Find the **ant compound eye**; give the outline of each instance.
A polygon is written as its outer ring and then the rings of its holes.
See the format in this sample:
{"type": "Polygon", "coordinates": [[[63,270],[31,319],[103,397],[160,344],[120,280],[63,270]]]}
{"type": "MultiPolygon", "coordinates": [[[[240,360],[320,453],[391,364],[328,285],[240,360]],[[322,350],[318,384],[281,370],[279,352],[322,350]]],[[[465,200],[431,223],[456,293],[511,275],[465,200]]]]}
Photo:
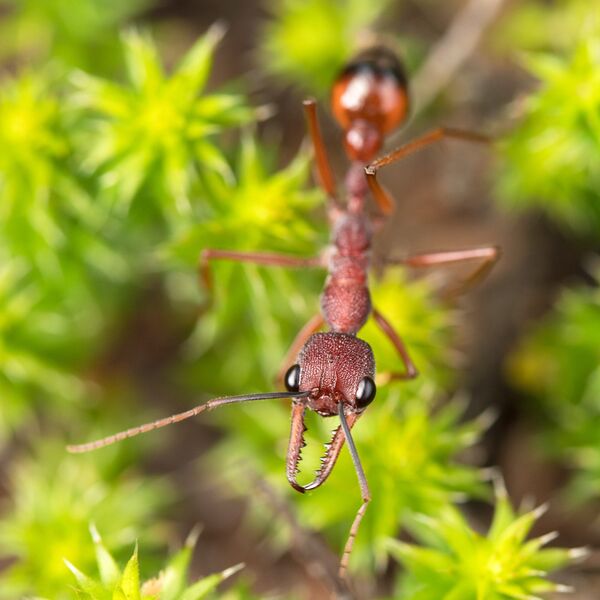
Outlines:
{"type": "Polygon", "coordinates": [[[375,383],[372,378],[367,376],[365,377],[359,382],[356,394],[356,403],[359,408],[364,408],[370,404],[375,397],[376,393],[376,387],[375,383]]]}
{"type": "Polygon", "coordinates": [[[285,375],[284,381],[286,389],[291,392],[295,392],[299,391],[300,381],[300,367],[297,363],[288,369],[285,375]]]}

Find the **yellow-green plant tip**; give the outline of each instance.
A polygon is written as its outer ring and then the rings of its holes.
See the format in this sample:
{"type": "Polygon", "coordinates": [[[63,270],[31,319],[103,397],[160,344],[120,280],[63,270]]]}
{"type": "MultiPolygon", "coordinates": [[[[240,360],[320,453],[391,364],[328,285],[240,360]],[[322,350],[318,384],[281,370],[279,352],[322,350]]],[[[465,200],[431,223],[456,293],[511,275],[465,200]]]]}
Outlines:
{"type": "Polygon", "coordinates": [[[544,546],[558,538],[560,534],[559,533],[558,531],[552,531],[548,533],[538,537],[537,540],[538,541],[540,546],[544,546]]]}
{"type": "Polygon", "coordinates": [[[546,576],[548,572],[540,569],[526,569],[524,572],[525,575],[529,577],[537,577],[542,578],[546,576]]]}
{"type": "Polygon", "coordinates": [[[495,469],[492,474],[491,481],[493,485],[495,497],[499,500],[503,500],[504,501],[508,499],[508,493],[506,488],[504,479],[500,470],[501,469],[495,469]]]}
{"type": "Polygon", "coordinates": [[[98,544],[102,542],[101,537],[96,526],[94,522],[90,522],[89,529],[92,539],[95,544],[98,544]]]}
{"type": "Polygon", "coordinates": [[[477,424],[481,429],[485,431],[489,429],[497,420],[499,416],[500,412],[498,408],[493,407],[489,407],[482,412],[474,419],[477,424]]]}
{"type": "Polygon", "coordinates": [[[572,548],[567,550],[569,558],[575,561],[582,561],[588,558],[591,553],[591,549],[588,547],[578,547],[572,548]]]}
{"type": "Polygon", "coordinates": [[[193,527],[186,538],[185,542],[185,546],[193,549],[196,545],[199,537],[203,529],[202,525],[198,523],[193,527]]]}
{"type": "Polygon", "coordinates": [[[412,516],[417,521],[425,525],[432,525],[435,521],[434,517],[427,515],[423,513],[418,513],[412,516]]]}
{"type": "Polygon", "coordinates": [[[555,592],[560,593],[568,593],[570,594],[575,592],[575,587],[564,584],[556,584],[554,590],[555,592]]]}
{"type": "Polygon", "coordinates": [[[537,520],[546,513],[549,509],[549,504],[550,503],[546,502],[531,510],[530,512],[534,519],[537,520]]]}
{"type": "Polygon", "coordinates": [[[537,506],[537,501],[533,495],[529,494],[525,494],[519,506],[519,513],[528,513],[534,510],[537,506]]]}
{"type": "Polygon", "coordinates": [[[70,571],[74,573],[74,574],[81,573],[68,559],[64,558],[63,559],[64,564],[68,567],[70,571]]]}
{"type": "Polygon", "coordinates": [[[225,579],[229,578],[241,570],[245,567],[245,563],[242,562],[237,564],[222,571],[221,574],[222,578],[225,579]]]}
{"type": "Polygon", "coordinates": [[[395,550],[401,552],[408,550],[410,551],[413,547],[409,544],[395,538],[386,538],[383,542],[385,549],[395,550]]]}
{"type": "Polygon", "coordinates": [[[87,580],[88,579],[86,575],[71,563],[68,559],[64,558],[63,557],[63,561],[66,566],[76,578],[79,582],[83,582],[87,580]]]}
{"type": "Polygon", "coordinates": [[[470,496],[464,492],[456,491],[457,492],[452,492],[450,496],[453,502],[457,504],[461,504],[467,501],[468,500],[470,496]]]}
{"type": "Polygon", "coordinates": [[[221,42],[225,36],[229,27],[225,20],[219,19],[212,24],[208,29],[204,35],[209,40],[213,47],[217,46],[221,42]]]}
{"type": "Polygon", "coordinates": [[[484,467],[479,469],[478,471],[480,474],[482,481],[490,483],[493,483],[494,479],[501,476],[498,466],[490,466],[488,467],[484,467]]]}
{"type": "Polygon", "coordinates": [[[255,117],[257,121],[265,121],[273,117],[278,113],[278,109],[276,104],[272,103],[269,103],[258,106],[254,110],[255,117]]]}

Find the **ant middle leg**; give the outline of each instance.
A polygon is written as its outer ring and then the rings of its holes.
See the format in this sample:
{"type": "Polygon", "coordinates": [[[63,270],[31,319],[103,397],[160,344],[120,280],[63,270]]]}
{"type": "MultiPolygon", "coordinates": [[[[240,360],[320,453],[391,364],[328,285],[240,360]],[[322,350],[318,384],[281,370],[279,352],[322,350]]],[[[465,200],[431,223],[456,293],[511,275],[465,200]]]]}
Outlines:
{"type": "Polygon", "coordinates": [[[228,260],[238,262],[267,266],[294,268],[315,268],[324,267],[322,258],[318,256],[308,258],[282,254],[262,252],[243,252],[206,248],[201,251],[198,266],[198,271],[200,282],[207,291],[209,295],[208,305],[212,302],[213,286],[213,281],[210,266],[211,261],[216,260],[228,260]]]}
{"type": "Polygon", "coordinates": [[[452,139],[482,143],[490,143],[490,138],[474,132],[450,128],[438,128],[403,145],[374,161],[365,167],[368,185],[379,208],[384,215],[389,215],[393,211],[394,203],[391,197],[378,181],[376,175],[380,168],[402,159],[409,155],[434,143],[447,139],[452,139]]]}
{"type": "Polygon", "coordinates": [[[386,381],[395,380],[410,380],[416,378],[419,373],[409,354],[405,344],[389,322],[377,309],[373,308],[373,317],[375,321],[391,342],[400,356],[405,368],[404,372],[388,372],[380,374],[386,381]]]}

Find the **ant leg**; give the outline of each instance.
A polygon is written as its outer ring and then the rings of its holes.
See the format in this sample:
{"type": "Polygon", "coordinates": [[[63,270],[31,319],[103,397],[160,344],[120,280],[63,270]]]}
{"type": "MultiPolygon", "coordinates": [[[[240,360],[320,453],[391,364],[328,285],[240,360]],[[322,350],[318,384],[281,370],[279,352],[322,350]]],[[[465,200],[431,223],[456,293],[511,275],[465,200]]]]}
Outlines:
{"type": "Polygon", "coordinates": [[[382,167],[402,159],[411,154],[427,146],[445,139],[454,139],[474,142],[485,143],[489,142],[491,138],[472,132],[449,128],[438,128],[405,144],[385,155],[377,159],[365,167],[365,171],[369,187],[377,204],[384,215],[389,215],[393,210],[394,203],[390,196],[383,187],[377,180],[376,176],[378,169],[382,167]]]}
{"type": "MultiPolygon", "coordinates": [[[[331,473],[346,439],[340,426],[334,431],[330,442],[326,446],[327,450],[321,461],[321,465],[317,472],[314,481],[304,486],[300,485],[296,479],[298,472],[302,449],[305,445],[304,436],[306,429],[304,421],[305,404],[294,402],[292,412],[292,424],[287,456],[286,472],[289,483],[293,488],[302,493],[315,489],[323,484],[331,473]]],[[[353,427],[358,417],[355,413],[351,413],[347,419],[349,428],[353,427]]]]}
{"type": "Polygon", "coordinates": [[[318,313],[309,320],[298,333],[289,349],[276,377],[276,382],[282,382],[287,368],[295,358],[308,339],[324,325],[324,319],[321,313],[318,313]]]}
{"type": "Polygon", "coordinates": [[[307,258],[273,253],[259,252],[242,252],[207,248],[201,251],[198,266],[199,278],[203,286],[212,297],[213,283],[210,265],[211,260],[229,260],[239,262],[251,263],[260,265],[296,268],[308,268],[323,267],[323,262],[321,257],[315,257],[307,258]]]}
{"type": "Polygon", "coordinates": [[[361,493],[362,503],[356,514],[350,529],[349,535],[344,548],[339,567],[339,578],[345,579],[349,560],[360,524],[363,518],[371,498],[367,480],[355,445],[352,437],[349,424],[344,413],[344,403],[340,402],[338,407],[341,425],[352,459],[358,478],[361,493]]]}
{"type": "Polygon", "coordinates": [[[469,287],[485,277],[499,259],[501,254],[500,248],[496,246],[487,246],[483,247],[470,249],[451,251],[428,253],[409,256],[403,259],[386,261],[389,264],[401,264],[417,268],[423,268],[469,261],[480,261],[481,263],[461,282],[455,286],[448,294],[451,297],[464,291],[469,287]]]}
{"type": "Polygon", "coordinates": [[[373,316],[377,324],[392,343],[396,349],[405,367],[405,371],[401,373],[396,372],[381,374],[386,376],[387,380],[410,380],[416,378],[419,373],[412,360],[404,343],[400,337],[389,322],[377,309],[373,308],[373,316]]]}
{"type": "Polygon", "coordinates": [[[329,198],[335,201],[336,197],[335,181],[332,172],[318,122],[316,110],[316,101],[313,99],[308,99],[303,101],[309,132],[315,153],[315,157],[320,183],[329,198]]]}

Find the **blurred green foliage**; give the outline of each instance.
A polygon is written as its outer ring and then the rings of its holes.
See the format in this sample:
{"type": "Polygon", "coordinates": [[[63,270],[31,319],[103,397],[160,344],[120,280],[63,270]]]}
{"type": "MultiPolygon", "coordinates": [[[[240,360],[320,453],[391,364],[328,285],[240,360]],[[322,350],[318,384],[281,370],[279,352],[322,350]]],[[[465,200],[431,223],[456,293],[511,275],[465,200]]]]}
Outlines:
{"type": "MultiPolygon", "coordinates": [[[[229,180],[234,176],[214,141],[216,133],[226,126],[239,124],[257,116],[239,93],[201,94],[211,67],[213,50],[221,35],[219,28],[213,28],[184,56],[172,78],[164,78],[156,48],[148,36],[131,32],[125,36],[125,56],[132,88],[78,72],[70,78],[77,83],[74,89],[60,78],[26,72],[0,87],[0,143],[11,150],[0,155],[0,189],[3,201],[0,210],[0,254],[8,266],[3,270],[2,345],[1,377],[11,388],[0,410],[0,423],[16,423],[36,394],[46,401],[79,396],[82,387],[72,372],[83,367],[102,346],[107,326],[115,320],[146,274],[159,266],[153,259],[158,232],[165,231],[165,220],[178,229],[189,222],[192,198],[206,197],[195,172],[201,163],[218,177],[229,180]],[[172,112],[180,126],[165,136],[163,108],[176,101],[179,112],[172,112]],[[142,153],[149,161],[132,168],[142,153]],[[139,210],[127,209],[138,196],[139,210]],[[188,163],[176,165],[177,156],[188,163]],[[118,198],[120,210],[113,206],[118,198]],[[150,140],[140,145],[140,138],[150,140]]],[[[203,208],[195,210],[198,216],[208,217],[203,208]]]]}
{"type": "Polygon", "coordinates": [[[123,449],[116,448],[100,454],[87,456],[71,456],[66,454],[62,438],[42,441],[29,455],[22,456],[12,467],[8,476],[11,494],[11,505],[0,521],[0,550],[17,561],[0,575],[0,597],[9,599],[31,595],[46,596],[55,600],[69,599],[74,597],[66,584],[69,578],[63,561],[67,557],[87,571],[95,564],[95,550],[89,540],[88,525],[93,522],[105,533],[107,545],[115,551],[135,541],[136,532],[144,532],[143,540],[154,547],[164,538],[165,530],[156,519],[159,509],[164,507],[170,494],[164,482],[154,481],[147,477],[141,478],[128,471],[134,457],[123,454],[123,449]]]}
{"type": "Polygon", "coordinates": [[[524,0],[520,5],[518,10],[506,11],[501,17],[499,23],[491,33],[493,44],[504,52],[517,53],[533,51],[553,51],[570,52],[576,43],[581,39],[583,31],[594,21],[595,17],[587,0],[567,0],[550,4],[541,0],[524,0]]]}
{"type": "Polygon", "coordinates": [[[30,279],[23,273],[24,265],[13,262],[4,265],[0,270],[0,376],[0,394],[2,398],[2,409],[0,413],[0,439],[5,438],[8,431],[32,415],[33,407],[50,394],[56,402],[56,409],[72,406],[72,401],[80,398],[84,390],[81,381],[60,362],[59,357],[67,349],[64,345],[65,338],[74,343],[68,317],[51,305],[43,304],[30,279]]]}
{"type": "MultiPolygon", "coordinates": [[[[324,235],[307,220],[312,210],[323,197],[317,189],[306,189],[310,168],[310,156],[302,150],[283,168],[276,163],[275,146],[259,143],[250,132],[246,131],[230,164],[235,179],[230,180],[215,172],[203,174],[203,187],[213,200],[209,217],[183,226],[161,250],[167,269],[185,270],[186,277],[172,277],[170,288],[175,296],[197,301],[198,282],[196,274],[200,248],[214,248],[247,251],[277,251],[304,256],[314,256],[320,248],[317,243],[324,235]]],[[[300,323],[318,310],[317,297],[323,279],[320,271],[297,271],[263,268],[225,261],[215,261],[210,265],[215,279],[213,293],[203,290],[204,298],[200,301],[208,307],[188,343],[187,358],[192,365],[187,375],[206,389],[234,393],[253,385],[272,386],[272,377],[300,323]]]]}
{"type": "Polygon", "coordinates": [[[202,94],[211,68],[214,49],[223,34],[222,27],[214,26],[185,54],[171,77],[165,76],[157,48],[149,36],[130,31],[122,37],[127,71],[127,86],[79,72],[72,77],[76,88],[71,100],[76,108],[83,112],[84,121],[80,125],[76,140],[84,171],[93,174],[100,184],[99,196],[122,215],[133,209],[130,204],[136,196],[143,205],[136,216],[137,222],[158,209],[169,222],[179,214],[190,215],[194,184],[200,167],[231,177],[231,172],[214,138],[222,129],[246,123],[256,117],[256,113],[246,105],[242,95],[230,93],[202,94]],[[150,201],[158,202],[159,206],[147,206],[150,201]]]}
{"type": "Polygon", "coordinates": [[[498,145],[503,162],[499,180],[499,197],[509,207],[521,210],[534,207],[545,212],[561,226],[582,234],[597,236],[600,229],[600,164],[597,158],[600,153],[600,20],[588,14],[587,19],[581,26],[577,42],[562,51],[551,54],[528,55],[524,60],[525,67],[540,81],[538,90],[522,100],[520,107],[522,113],[519,125],[498,145]]]}
{"type": "MultiPolygon", "coordinates": [[[[203,301],[205,308],[185,350],[169,363],[203,394],[273,389],[273,377],[296,331],[317,309],[324,273],[216,263],[214,298],[197,288],[196,263],[202,247],[277,251],[312,257],[326,244],[321,192],[307,187],[312,157],[303,149],[284,166],[277,145],[265,143],[252,127],[267,111],[251,107],[239,81],[216,92],[207,87],[222,29],[215,26],[197,40],[168,75],[156,36],[130,27],[128,20],[153,3],[86,0],[0,0],[7,13],[0,22],[0,53],[16,73],[0,81],[0,145],[11,150],[0,153],[0,428],[3,449],[17,454],[9,470],[6,503],[0,521],[0,552],[14,561],[0,576],[0,596],[31,595],[56,600],[75,598],[253,598],[246,584],[214,592],[228,571],[188,584],[187,575],[193,540],[154,579],[141,583],[137,552],[121,570],[136,535],[143,531],[141,545],[154,551],[168,533],[161,510],[172,497],[173,487],[130,470],[140,455],[137,445],[129,455],[118,447],[88,456],[66,456],[60,434],[37,442],[45,431],[75,430],[90,438],[122,427],[120,400],[105,371],[111,342],[127,327],[134,303],[156,300],[145,292],[147,282],[167,291],[183,321],[203,301]],[[89,540],[88,529],[94,522],[106,538],[89,540]]],[[[394,270],[373,284],[374,303],[402,334],[422,376],[412,383],[385,385],[354,431],[374,497],[358,537],[351,568],[367,575],[386,564],[388,541],[403,526],[438,553],[439,564],[461,575],[466,590],[476,576],[464,567],[473,564],[485,582],[499,543],[502,583],[521,591],[553,588],[528,567],[564,563],[565,553],[549,554],[525,539],[534,514],[516,517],[501,497],[488,541],[475,536],[452,504],[457,500],[487,496],[480,469],[460,462],[459,455],[477,443],[488,419],[462,422],[463,403],[447,399],[454,387],[453,310],[435,301],[435,291],[427,281],[409,281],[402,270],[394,270]],[[415,516],[420,514],[440,515],[428,533],[415,516]],[[449,552],[453,539],[461,539],[459,551],[449,552]],[[467,560],[474,547],[476,564],[467,560]]],[[[562,59],[534,61],[545,87],[530,99],[522,130],[505,144],[505,158],[514,163],[502,178],[507,197],[558,198],[551,210],[577,228],[592,220],[596,164],[572,160],[597,149],[597,37],[590,37],[562,59]],[[540,155],[553,166],[550,174],[538,160],[529,164],[531,139],[543,134],[542,119],[555,118],[556,142],[540,155]],[[561,145],[562,133],[575,139],[575,153],[561,145]],[[580,93],[567,96],[565,85],[580,84],[580,93]],[[555,103],[569,105],[556,117],[555,103]],[[565,209],[568,192],[578,198],[565,209]]],[[[250,482],[239,474],[249,464],[292,502],[302,525],[323,531],[337,553],[360,501],[354,470],[345,451],[325,487],[303,497],[291,490],[282,476],[290,409],[278,402],[223,411],[213,417],[229,434],[210,456],[208,465],[247,497],[250,482]]],[[[270,3],[272,18],[265,26],[259,48],[263,71],[322,96],[343,64],[362,42],[363,33],[385,13],[390,0],[339,2],[335,0],[284,0],[270,3]]],[[[393,552],[408,568],[404,586],[424,587],[433,580],[427,550],[398,545],[393,552]]],[[[379,373],[398,368],[398,355],[371,323],[360,333],[374,347],[379,373]]],[[[303,467],[316,466],[330,423],[313,415],[303,467]]],[[[289,549],[290,537],[273,517],[268,524],[281,548],[289,549]]],[[[136,420],[147,421],[154,415],[136,405],[136,420]]],[[[432,584],[438,592],[451,583],[440,577],[432,584]]],[[[163,327],[158,309],[151,324],[163,327]]]]}
{"type": "Polygon", "coordinates": [[[552,534],[527,540],[528,534],[543,510],[534,510],[521,515],[515,514],[505,493],[501,491],[496,501],[493,519],[486,537],[473,530],[462,514],[451,506],[433,516],[420,515],[413,523],[412,532],[423,547],[394,540],[388,542],[390,553],[405,566],[407,573],[401,578],[395,598],[409,600],[438,600],[442,598],[456,600],[518,600],[538,598],[543,594],[568,589],[545,579],[548,573],[557,569],[584,553],[580,550],[570,551],[554,548],[542,548],[556,536],[552,534]]]}
{"type": "Polygon", "coordinates": [[[511,372],[515,381],[536,398],[536,405],[543,409],[546,421],[543,437],[544,446],[549,454],[574,469],[574,477],[567,491],[572,499],[581,502],[600,496],[600,441],[598,435],[600,428],[600,345],[600,290],[596,287],[582,287],[564,291],[556,304],[555,309],[536,326],[511,359],[511,372]]]}
{"type": "Polygon", "coordinates": [[[64,225],[74,218],[82,218],[91,210],[90,199],[78,185],[65,164],[69,151],[69,146],[60,109],[61,102],[54,84],[46,77],[27,73],[16,79],[5,81],[0,91],[0,143],[3,148],[10,148],[10,152],[2,152],[0,156],[0,187],[3,199],[0,224],[3,242],[15,256],[26,257],[30,265],[39,269],[40,274],[47,276],[57,275],[61,270],[61,261],[57,254],[70,244],[69,231],[65,231],[64,225]]]}
{"type": "Polygon", "coordinates": [[[67,0],[0,0],[0,8],[7,13],[0,22],[0,56],[43,64],[48,61],[57,61],[68,67],[93,68],[97,72],[111,72],[118,63],[118,30],[129,18],[133,17],[152,4],[151,0],[78,0],[74,2],[67,0]]]}
{"type": "Polygon", "coordinates": [[[260,48],[263,64],[267,71],[283,81],[299,86],[305,91],[323,97],[328,94],[333,81],[344,65],[360,46],[361,32],[366,38],[369,27],[379,20],[387,7],[391,4],[390,0],[373,0],[369,2],[362,0],[279,0],[268,3],[273,17],[265,25],[260,48]]]}
{"type": "MultiPolygon", "coordinates": [[[[534,208],[545,212],[561,228],[594,244],[600,233],[600,162],[600,20],[584,1],[572,0],[549,7],[539,2],[528,2],[523,10],[513,12],[502,30],[521,47],[538,51],[523,58],[524,67],[539,81],[539,88],[520,102],[521,121],[514,130],[499,146],[504,161],[499,181],[499,194],[507,206],[521,210],[534,208]]],[[[600,491],[600,445],[597,434],[599,423],[598,417],[600,313],[597,287],[581,287],[562,292],[549,315],[530,331],[510,360],[509,371],[514,382],[533,397],[541,443],[547,454],[572,469],[573,475],[565,491],[566,496],[578,503],[599,497],[600,491]]]]}
{"type": "MultiPolygon", "coordinates": [[[[76,579],[80,598],[87,600],[150,600],[160,598],[160,600],[208,600],[223,597],[222,593],[216,591],[220,583],[232,576],[244,566],[238,565],[188,584],[188,571],[197,539],[197,532],[192,532],[181,550],[172,557],[156,577],[145,581],[141,580],[137,545],[125,567],[121,570],[115,559],[108,551],[94,526],[91,531],[96,551],[97,567],[100,575],[98,580],[88,576],[68,561],[66,563],[76,579]]],[[[227,593],[226,598],[245,600],[250,598],[241,587],[239,596],[234,588],[227,593]]]]}

